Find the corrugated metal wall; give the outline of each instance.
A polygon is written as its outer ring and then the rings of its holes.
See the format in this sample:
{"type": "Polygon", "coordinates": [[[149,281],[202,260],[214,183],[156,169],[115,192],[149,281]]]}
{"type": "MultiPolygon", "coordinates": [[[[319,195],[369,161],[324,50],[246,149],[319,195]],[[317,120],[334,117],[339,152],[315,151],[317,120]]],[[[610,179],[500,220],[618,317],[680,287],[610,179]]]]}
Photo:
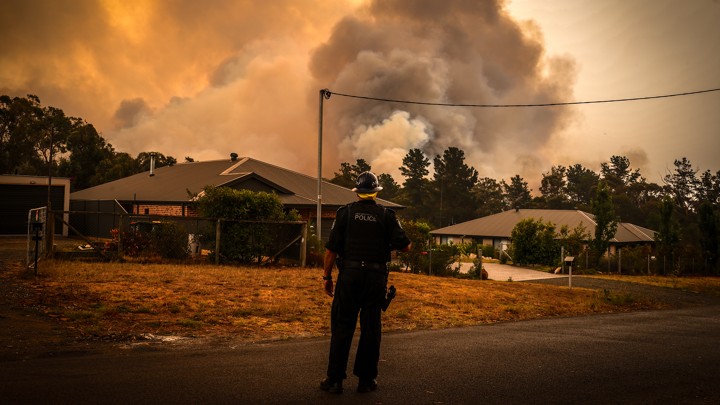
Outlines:
{"type": "MultiPolygon", "coordinates": [[[[47,185],[9,184],[0,184],[0,234],[4,235],[23,234],[27,234],[27,223],[28,213],[30,209],[47,206],[47,185]]],[[[65,189],[64,185],[53,185],[51,191],[51,201],[53,210],[64,210],[64,201],[65,189]]],[[[56,234],[62,231],[62,222],[58,219],[55,225],[56,234]]]]}

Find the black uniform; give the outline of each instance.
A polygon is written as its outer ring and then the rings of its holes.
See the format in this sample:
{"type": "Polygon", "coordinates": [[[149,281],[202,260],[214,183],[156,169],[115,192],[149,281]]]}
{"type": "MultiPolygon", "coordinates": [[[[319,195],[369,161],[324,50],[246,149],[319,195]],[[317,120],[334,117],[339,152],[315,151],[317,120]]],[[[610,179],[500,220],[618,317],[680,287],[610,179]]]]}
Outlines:
{"type": "Polygon", "coordinates": [[[354,365],[354,374],[362,379],[369,380],[377,377],[381,337],[381,308],[385,295],[387,280],[387,263],[390,259],[391,251],[405,248],[411,243],[401,227],[393,211],[380,206],[373,200],[361,200],[338,209],[326,248],[338,254],[337,264],[340,271],[336,283],[331,315],[331,344],[327,377],[340,382],[347,377],[346,370],[350,349],[359,313],[361,333],[354,365]]]}

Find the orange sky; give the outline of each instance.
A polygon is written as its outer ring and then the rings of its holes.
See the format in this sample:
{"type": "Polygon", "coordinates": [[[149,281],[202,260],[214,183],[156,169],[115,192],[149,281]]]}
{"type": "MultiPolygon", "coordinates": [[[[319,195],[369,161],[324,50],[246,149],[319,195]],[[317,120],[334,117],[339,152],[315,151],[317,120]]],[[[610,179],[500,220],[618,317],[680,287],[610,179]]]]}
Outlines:
{"type": "MultiPolygon", "coordinates": [[[[666,94],[720,87],[720,2],[713,0],[568,0],[504,2],[467,0],[386,0],[381,2],[300,0],[251,1],[217,0],[198,2],[6,0],[0,3],[0,93],[15,96],[37,94],[44,105],[52,105],[92,123],[117,150],[132,153],[154,150],[183,160],[186,155],[198,160],[223,159],[233,152],[316,175],[318,90],[325,87],[337,92],[400,99],[471,104],[501,104],[608,99],[666,94]]],[[[324,174],[329,177],[342,161],[369,160],[376,172],[389,172],[401,183],[397,168],[409,148],[420,148],[432,156],[451,146],[461,147],[481,175],[501,179],[520,174],[533,183],[552,165],[582,163],[595,170],[613,154],[624,154],[649,180],[657,182],[675,158],[687,157],[700,169],[720,170],[720,92],[705,95],[620,104],[538,109],[471,109],[363,102],[336,96],[325,102],[324,174]]]]}

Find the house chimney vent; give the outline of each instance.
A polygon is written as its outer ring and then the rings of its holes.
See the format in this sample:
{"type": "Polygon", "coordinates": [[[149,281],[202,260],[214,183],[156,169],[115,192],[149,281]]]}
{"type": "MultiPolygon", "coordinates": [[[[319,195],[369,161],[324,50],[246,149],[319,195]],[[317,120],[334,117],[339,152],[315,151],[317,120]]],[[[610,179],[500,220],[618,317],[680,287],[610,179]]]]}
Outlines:
{"type": "Polygon", "coordinates": [[[231,160],[232,162],[237,161],[238,155],[238,154],[233,152],[233,153],[230,154],[231,160]]]}
{"type": "Polygon", "coordinates": [[[155,153],[151,153],[150,156],[150,172],[149,176],[151,177],[155,175],[154,173],[155,165],[155,153]]]}

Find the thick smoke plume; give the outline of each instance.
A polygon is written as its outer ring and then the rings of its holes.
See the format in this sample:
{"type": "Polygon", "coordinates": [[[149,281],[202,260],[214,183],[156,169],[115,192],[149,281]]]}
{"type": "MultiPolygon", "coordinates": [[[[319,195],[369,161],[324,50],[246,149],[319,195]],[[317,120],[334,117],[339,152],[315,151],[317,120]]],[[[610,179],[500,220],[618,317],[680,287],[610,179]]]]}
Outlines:
{"type": "MultiPolygon", "coordinates": [[[[507,15],[500,0],[400,0],[354,1],[282,0],[262,2],[228,0],[161,2],[7,0],[0,3],[0,93],[14,95],[37,94],[44,105],[53,105],[93,123],[117,150],[127,152],[158,151],[182,160],[186,155],[198,160],[226,158],[232,151],[314,175],[317,139],[318,93],[320,89],[373,97],[466,104],[540,103],[571,99],[575,72],[571,60],[545,56],[541,34],[531,25],[521,26],[507,15]]],[[[545,147],[570,116],[568,108],[490,109],[423,106],[351,99],[336,95],[325,101],[325,176],[331,176],[341,163],[366,158],[375,171],[389,173],[402,183],[397,169],[409,148],[420,148],[432,157],[450,146],[460,147],[482,176],[537,175],[547,167],[545,147]]]]}
{"type": "MultiPolygon", "coordinates": [[[[567,59],[546,57],[543,50],[542,37],[529,26],[524,30],[504,12],[501,1],[462,0],[443,2],[428,0],[380,0],[370,3],[362,12],[345,18],[334,27],[331,38],[316,50],[311,61],[312,72],[318,84],[340,93],[389,99],[458,104],[502,104],[545,103],[571,99],[575,75],[573,62],[567,59]]],[[[343,162],[363,157],[379,172],[397,173],[397,167],[408,148],[420,148],[431,158],[452,145],[465,150],[468,162],[486,176],[515,170],[529,176],[539,173],[538,168],[546,164],[538,153],[573,114],[568,108],[468,108],[417,105],[341,98],[336,96],[327,102],[326,133],[338,147],[337,152],[343,162]]]]}

